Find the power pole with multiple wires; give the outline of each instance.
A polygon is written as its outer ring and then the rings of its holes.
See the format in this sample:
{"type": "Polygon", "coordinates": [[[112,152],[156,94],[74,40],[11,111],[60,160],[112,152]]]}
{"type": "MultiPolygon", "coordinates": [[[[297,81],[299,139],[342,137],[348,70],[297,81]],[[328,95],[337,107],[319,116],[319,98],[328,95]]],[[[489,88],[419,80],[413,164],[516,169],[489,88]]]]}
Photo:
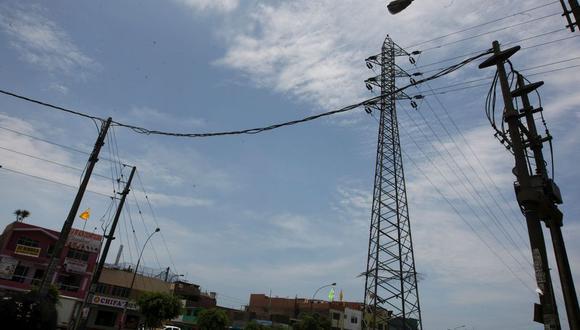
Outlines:
{"type": "Polygon", "coordinates": [[[373,85],[380,88],[381,96],[376,102],[367,105],[367,113],[376,110],[380,112],[377,152],[370,232],[365,284],[363,326],[367,329],[422,329],[421,316],[411,233],[397,117],[395,103],[398,98],[409,98],[401,92],[397,93],[395,82],[397,76],[407,76],[395,63],[395,57],[410,55],[387,37],[383,44],[381,54],[366,58],[367,67],[372,68],[376,65],[381,67],[380,75],[366,80],[367,88],[372,89],[373,85]]]}
{"type": "Polygon", "coordinates": [[[91,177],[94,168],[99,158],[99,154],[101,149],[104,144],[105,138],[112,121],[112,118],[108,118],[107,120],[102,122],[101,128],[88,162],[83,178],[66,220],[65,221],[61,230],[59,238],[55,245],[54,250],[39,287],[39,293],[41,297],[45,297],[48,292],[50,285],[54,282],[58,264],[62,257],[62,252],[66,243],[81,202],[91,177]]]}
{"type": "Polygon", "coordinates": [[[502,51],[498,41],[493,41],[494,54],[489,58],[480,64],[480,68],[497,66],[497,72],[487,99],[487,114],[498,138],[515,157],[515,165],[513,172],[517,179],[514,186],[518,203],[526,219],[540,301],[540,305],[536,305],[534,320],[545,325],[545,329],[561,329],[560,325],[541,224],[542,220],[550,230],[558,267],[570,330],[580,330],[580,316],[577,297],[561,231],[563,214],[556,205],[562,203],[562,198],[558,187],[548,173],[542,151],[543,143],[547,142],[551,143],[552,138],[547,128],[545,137],[540,136],[537,131],[534,114],[542,114],[542,106],[535,108],[531,105],[528,95],[541,86],[544,82],[530,83],[518,72],[514,70],[509,58],[519,50],[519,45],[502,51]],[[502,122],[500,128],[495,122],[495,87],[499,81],[504,103],[504,110],[501,115],[502,122]],[[505,68],[506,61],[513,68],[509,76],[505,68]],[[518,109],[513,103],[521,98],[522,107],[518,109]],[[516,89],[512,91],[512,85],[517,85],[516,89]],[[508,127],[503,126],[504,121],[508,127]]]}
{"type": "Polygon", "coordinates": [[[92,276],[88,291],[82,304],[77,317],[78,322],[74,329],[86,329],[90,308],[86,310],[87,306],[95,294],[100,276],[104,267],[105,263],[111,243],[114,238],[115,231],[125,203],[127,195],[129,194],[133,178],[137,168],[133,165],[128,180],[125,185],[124,190],[120,193],[121,197],[113,220],[108,235],[105,236],[106,240],[105,245],[102,251],[99,262],[92,276]]]}

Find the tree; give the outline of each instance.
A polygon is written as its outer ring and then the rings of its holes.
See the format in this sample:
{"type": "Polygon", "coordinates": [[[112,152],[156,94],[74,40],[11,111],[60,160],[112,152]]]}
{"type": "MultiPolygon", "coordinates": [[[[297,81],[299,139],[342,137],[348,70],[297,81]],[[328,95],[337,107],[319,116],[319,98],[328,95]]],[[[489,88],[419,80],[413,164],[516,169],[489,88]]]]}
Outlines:
{"type": "Polygon", "coordinates": [[[22,209],[18,209],[14,211],[14,215],[16,215],[16,221],[22,222],[24,219],[30,216],[30,212],[27,210],[22,209]]]}
{"type": "Polygon", "coordinates": [[[180,315],[182,310],[182,305],[179,298],[170,294],[158,292],[146,292],[140,296],[137,302],[141,312],[145,317],[145,322],[148,327],[159,327],[163,321],[172,319],[180,315]]]}
{"type": "Polygon", "coordinates": [[[329,330],[331,327],[331,323],[329,319],[316,313],[317,314],[307,314],[303,315],[298,323],[294,324],[294,330],[329,330]]]}
{"type": "Polygon", "coordinates": [[[207,309],[200,312],[198,316],[198,326],[200,330],[221,330],[225,329],[228,324],[229,326],[229,320],[226,314],[223,310],[215,309],[207,309]]]}
{"type": "Polygon", "coordinates": [[[33,288],[30,292],[24,293],[12,293],[4,297],[0,301],[0,318],[3,328],[12,329],[37,330],[49,330],[56,329],[57,323],[57,316],[56,305],[58,304],[59,294],[57,288],[51,285],[47,296],[40,296],[37,289],[33,288]]]}

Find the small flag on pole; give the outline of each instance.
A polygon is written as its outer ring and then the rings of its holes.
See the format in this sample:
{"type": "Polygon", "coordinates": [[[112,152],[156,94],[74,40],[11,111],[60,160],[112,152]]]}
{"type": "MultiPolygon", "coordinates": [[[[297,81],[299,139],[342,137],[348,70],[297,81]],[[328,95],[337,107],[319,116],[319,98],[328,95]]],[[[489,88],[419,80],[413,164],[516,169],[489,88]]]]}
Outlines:
{"type": "Polygon", "coordinates": [[[344,298],[342,289],[341,288],[339,295],[340,302],[343,302],[343,298],[344,298]]]}
{"type": "Polygon", "coordinates": [[[329,292],[328,297],[329,301],[333,302],[332,301],[334,300],[335,292],[334,288],[331,288],[329,292]]]}
{"type": "Polygon", "coordinates": [[[86,221],[87,220],[89,219],[90,215],[90,208],[87,209],[79,215],[79,219],[80,218],[86,221]]]}

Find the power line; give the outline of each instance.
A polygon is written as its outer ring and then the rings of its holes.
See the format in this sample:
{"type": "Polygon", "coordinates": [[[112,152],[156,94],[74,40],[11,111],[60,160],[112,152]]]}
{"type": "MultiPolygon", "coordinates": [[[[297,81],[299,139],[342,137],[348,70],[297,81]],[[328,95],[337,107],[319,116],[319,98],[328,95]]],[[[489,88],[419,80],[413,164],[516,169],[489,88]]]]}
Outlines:
{"type": "MultiPolygon", "coordinates": [[[[531,291],[534,292],[535,290],[519,276],[504,259],[501,255],[492,248],[492,244],[488,243],[487,241],[471,223],[464,218],[463,213],[458,210],[454,203],[452,203],[432,180],[429,176],[422,171],[418,171],[426,180],[446,202],[461,221],[468,226],[468,227],[487,248],[508,270],[515,278],[531,291]]],[[[410,134],[409,139],[413,142],[419,151],[424,155],[431,165],[431,167],[436,169],[439,173],[441,177],[448,181],[441,171],[413,138],[410,134]]],[[[400,148],[403,154],[416,168],[420,169],[420,167],[410,155],[406,152],[404,148],[400,148]]],[[[478,217],[478,215],[470,204],[464,202],[467,207],[471,209],[472,213],[478,217]]],[[[448,186],[456,191],[454,186],[448,182],[448,186]]],[[[374,119],[378,122],[377,118],[371,113],[374,119]]],[[[400,131],[404,133],[404,130],[400,131]]]]}
{"type": "MultiPolygon", "coordinates": [[[[443,147],[451,161],[465,180],[459,179],[459,181],[469,196],[475,203],[492,221],[506,238],[516,249],[520,254],[522,253],[514,239],[509,234],[501,224],[495,215],[486,204],[478,189],[476,188],[447,148],[445,144],[422,114],[421,111],[417,111],[422,117],[425,124],[431,131],[435,137],[443,147]]],[[[524,269],[524,267],[518,258],[515,257],[511,252],[495,234],[486,223],[469,203],[465,202],[480,222],[486,229],[492,237],[494,237],[505,251],[524,269]]],[[[446,180],[448,184],[458,196],[463,196],[457,190],[453,184],[442,172],[432,159],[426,153],[422,152],[439,172],[442,178],[446,180]]],[[[432,141],[419,126],[415,120],[405,111],[402,112],[407,114],[411,121],[420,132],[423,137],[430,143],[434,150],[437,150],[434,143],[432,141]]],[[[415,145],[420,148],[415,139],[411,136],[410,138],[415,145]]],[[[458,176],[458,172],[452,171],[451,174],[458,176]]],[[[522,254],[524,262],[529,260],[522,254]]]]}
{"type": "MultiPolygon", "coordinates": [[[[188,137],[193,138],[248,134],[255,134],[279,128],[308,122],[316,119],[350,111],[359,107],[369,105],[381,99],[385,95],[381,95],[361,102],[344,107],[340,109],[326,112],[296,120],[281,123],[263,127],[239,130],[207,133],[181,133],[152,130],[137,126],[113,121],[114,125],[122,127],[128,128],[138,133],[148,135],[161,135],[179,137],[188,137]]],[[[450,66],[428,77],[394,90],[394,94],[398,94],[415,85],[439,78],[455,71],[475,60],[492,52],[488,50],[450,66]]],[[[0,90],[4,94],[51,108],[87,118],[104,121],[104,119],[54,105],[10,92],[0,90]]]]}
{"type": "MultiPolygon", "coordinates": [[[[84,171],[83,169],[69,165],[43,158],[29,154],[4,147],[0,146],[0,149],[10,152],[14,153],[34,159],[46,162],[52,164],[60,166],[66,168],[82,172],[84,171]]],[[[109,177],[97,173],[93,173],[93,175],[97,176],[102,178],[109,179],[109,177]]]]}
{"type": "Polygon", "coordinates": [[[422,52],[440,48],[476,38],[494,33],[509,29],[523,25],[539,21],[548,18],[560,15],[560,12],[552,14],[543,16],[511,25],[497,29],[486,32],[461,39],[446,43],[440,45],[422,49],[422,52]]]}
{"type": "MultiPolygon", "coordinates": [[[[0,165],[0,173],[2,169],[3,170],[17,174],[29,177],[48,182],[56,184],[77,190],[78,190],[78,186],[76,186],[65,183],[39,176],[27,173],[17,170],[9,168],[5,167],[7,166],[0,165]]],[[[111,196],[102,193],[87,189],[86,191],[98,195],[109,198],[111,198],[111,196]]]]}
{"type": "MultiPolygon", "coordinates": [[[[76,148],[61,144],[36,136],[6,127],[0,126],[0,129],[7,131],[36,140],[52,145],[68,150],[78,153],[86,155],[90,155],[90,152],[84,151],[76,148]]],[[[99,158],[100,160],[104,160],[110,162],[114,162],[114,161],[108,158],[100,156],[99,158]]],[[[123,163],[120,164],[123,165],[123,163]]]]}
{"type": "Polygon", "coordinates": [[[21,95],[15,93],[0,89],[0,93],[17,98],[22,100],[40,105],[57,110],[83,117],[104,122],[105,120],[101,118],[73,110],[58,106],[45,102],[34,99],[21,95]]]}
{"type": "Polygon", "coordinates": [[[489,21],[457,31],[440,36],[424,41],[408,46],[403,47],[408,49],[438,40],[446,38],[450,36],[458,34],[481,27],[487,25],[505,20],[506,19],[510,18],[542,8],[546,7],[553,4],[558,3],[558,1],[551,1],[551,2],[538,6],[531,8],[518,12],[496,19],[489,21]]]}

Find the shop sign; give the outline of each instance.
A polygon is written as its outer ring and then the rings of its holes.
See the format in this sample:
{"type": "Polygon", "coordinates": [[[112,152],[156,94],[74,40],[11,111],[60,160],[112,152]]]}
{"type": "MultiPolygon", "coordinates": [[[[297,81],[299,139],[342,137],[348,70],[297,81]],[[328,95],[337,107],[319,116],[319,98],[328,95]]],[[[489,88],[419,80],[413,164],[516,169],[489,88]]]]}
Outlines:
{"type": "MultiPolygon", "coordinates": [[[[120,308],[124,308],[127,303],[127,300],[101,296],[95,295],[90,301],[94,304],[112,307],[120,308]]],[[[137,306],[135,302],[129,300],[128,304],[127,309],[136,310],[137,310],[137,306]]]]}
{"type": "Polygon", "coordinates": [[[69,258],[65,258],[64,265],[67,272],[79,273],[83,273],[86,272],[88,264],[85,262],[77,259],[69,258]]]}
{"type": "Polygon", "coordinates": [[[16,248],[14,253],[17,254],[27,256],[35,257],[39,257],[41,249],[42,248],[36,247],[32,247],[24,245],[18,244],[17,243],[16,248]]]}
{"type": "Polygon", "coordinates": [[[7,257],[3,256],[4,257],[0,257],[0,278],[5,279],[11,279],[16,268],[18,264],[18,260],[11,257],[7,257]]]}
{"type": "Polygon", "coordinates": [[[100,235],[88,232],[73,228],[70,232],[66,245],[71,248],[85,251],[93,253],[98,253],[101,243],[102,236],[100,235]]]}

